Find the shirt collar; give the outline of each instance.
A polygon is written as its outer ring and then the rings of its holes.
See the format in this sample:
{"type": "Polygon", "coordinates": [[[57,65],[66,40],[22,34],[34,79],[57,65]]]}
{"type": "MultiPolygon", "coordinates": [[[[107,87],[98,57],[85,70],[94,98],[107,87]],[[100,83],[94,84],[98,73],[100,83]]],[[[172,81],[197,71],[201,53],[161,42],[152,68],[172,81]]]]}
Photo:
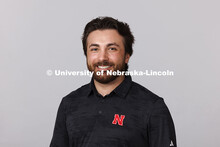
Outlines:
{"type": "MultiPolygon", "coordinates": [[[[125,78],[119,86],[114,89],[111,93],[113,92],[120,96],[121,98],[125,98],[125,97],[127,94],[130,88],[132,83],[132,79],[130,75],[126,76],[125,77],[125,78]]],[[[93,92],[94,94],[98,94],[98,93],[95,87],[93,78],[92,78],[90,83],[89,84],[89,89],[87,95],[88,96],[93,92]]]]}

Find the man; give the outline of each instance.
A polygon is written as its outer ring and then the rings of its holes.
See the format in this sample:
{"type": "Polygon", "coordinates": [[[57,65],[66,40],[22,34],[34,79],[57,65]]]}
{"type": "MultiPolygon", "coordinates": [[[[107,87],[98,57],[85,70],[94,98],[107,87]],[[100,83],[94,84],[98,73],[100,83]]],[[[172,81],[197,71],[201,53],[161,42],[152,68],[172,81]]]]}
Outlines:
{"type": "Polygon", "coordinates": [[[129,28],[128,24],[119,21],[110,17],[99,17],[89,22],[85,27],[82,39],[84,52],[87,60],[87,68],[94,73],[90,83],[81,87],[64,97],[59,107],[53,136],[50,147],[171,147],[176,147],[176,142],[174,126],[170,113],[162,98],[161,98],[142,86],[132,81],[130,76],[120,75],[116,75],[116,76],[108,74],[107,71],[127,71],[128,67],[128,62],[133,51],[132,46],[134,42],[134,38],[129,28]],[[102,73],[101,75],[97,73],[102,73]]]}

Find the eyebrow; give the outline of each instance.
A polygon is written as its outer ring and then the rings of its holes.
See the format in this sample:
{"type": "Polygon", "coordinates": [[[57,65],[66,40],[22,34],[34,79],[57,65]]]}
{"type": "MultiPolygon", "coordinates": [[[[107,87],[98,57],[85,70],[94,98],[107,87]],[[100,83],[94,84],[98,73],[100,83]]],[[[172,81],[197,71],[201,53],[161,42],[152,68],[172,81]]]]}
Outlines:
{"type": "Polygon", "coordinates": [[[108,47],[111,46],[115,46],[120,47],[117,43],[110,43],[106,46],[108,47]]]}
{"type": "Polygon", "coordinates": [[[97,44],[91,44],[89,47],[89,48],[93,46],[99,47],[99,45],[97,44]]]}
{"type": "MultiPolygon", "coordinates": [[[[107,47],[111,46],[115,46],[120,47],[117,43],[110,43],[106,45],[108,46],[107,47]]],[[[90,47],[89,48],[93,46],[98,47],[99,47],[99,44],[92,44],[88,46],[90,47]]]]}

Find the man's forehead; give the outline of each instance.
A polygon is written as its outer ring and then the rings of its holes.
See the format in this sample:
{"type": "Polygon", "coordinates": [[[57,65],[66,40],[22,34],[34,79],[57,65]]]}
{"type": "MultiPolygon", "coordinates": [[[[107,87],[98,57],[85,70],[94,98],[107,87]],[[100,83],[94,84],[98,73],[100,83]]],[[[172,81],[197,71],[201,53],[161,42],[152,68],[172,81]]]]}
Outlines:
{"type": "Polygon", "coordinates": [[[108,29],[106,30],[96,30],[92,32],[88,35],[87,41],[87,45],[96,44],[105,44],[118,45],[122,43],[123,43],[123,38],[117,31],[117,30],[112,29],[108,29]]]}

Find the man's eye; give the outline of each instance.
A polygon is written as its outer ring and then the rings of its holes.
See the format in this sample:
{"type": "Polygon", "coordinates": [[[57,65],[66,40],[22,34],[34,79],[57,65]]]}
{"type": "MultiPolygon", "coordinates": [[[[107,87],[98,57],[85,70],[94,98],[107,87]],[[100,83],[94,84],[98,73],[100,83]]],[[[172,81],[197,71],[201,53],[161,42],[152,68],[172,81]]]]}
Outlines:
{"type": "Polygon", "coordinates": [[[109,48],[109,50],[118,50],[115,48],[109,48]]]}
{"type": "Polygon", "coordinates": [[[93,48],[89,50],[93,51],[97,51],[99,49],[95,48],[93,48]]]}

